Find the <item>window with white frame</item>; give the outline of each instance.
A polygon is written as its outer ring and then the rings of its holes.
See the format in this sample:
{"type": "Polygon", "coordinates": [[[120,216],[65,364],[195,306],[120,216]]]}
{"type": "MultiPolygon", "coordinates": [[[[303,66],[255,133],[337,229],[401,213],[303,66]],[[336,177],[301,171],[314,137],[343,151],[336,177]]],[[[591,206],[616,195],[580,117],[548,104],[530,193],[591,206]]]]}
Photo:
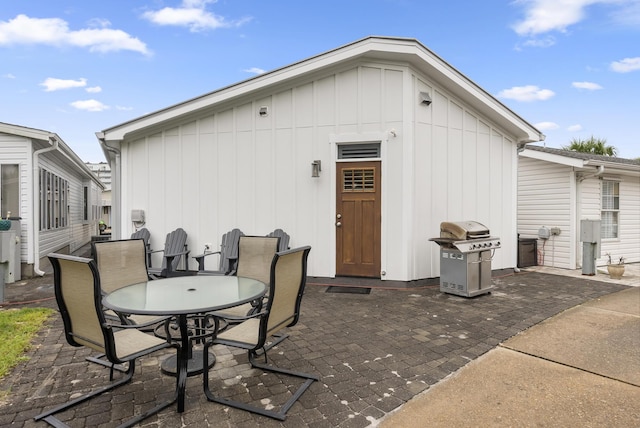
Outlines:
{"type": "Polygon", "coordinates": [[[50,230],[62,228],[68,226],[68,216],[69,186],[68,181],[41,167],[39,176],[40,192],[40,230],[50,230]]]}
{"type": "Polygon", "coordinates": [[[11,217],[20,217],[20,183],[19,164],[2,164],[0,167],[0,218],[11,217]]]}
{"type": "Polygon", "coordinates": [[[620,183],[618,181],[604,180],[602,182],[601,224],[601,237],[605,239],[619,238],[619,219],[620,197],[619,188],[620,183]]]}

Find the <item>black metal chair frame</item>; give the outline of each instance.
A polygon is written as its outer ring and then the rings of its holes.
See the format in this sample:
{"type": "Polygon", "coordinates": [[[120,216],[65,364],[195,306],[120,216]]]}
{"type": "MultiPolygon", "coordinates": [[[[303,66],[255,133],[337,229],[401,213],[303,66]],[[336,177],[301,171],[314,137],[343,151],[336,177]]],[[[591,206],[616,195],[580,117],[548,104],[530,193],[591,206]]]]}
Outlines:
{"type": "Polygon", "coordinates": [[[259,337],[256,344],[251,344],[240,341],[223,339],[219,337],[206,341],[203,354],[205,368],[208,363],[208,348],[215,344],[219,344],[242,348],[248,350],[248,358],[252,367],[271,372],[283,374],[294,377],[305,379],[304,383],[294,392],[288,401],[277,410],[269,410],[238,401],[216,396],[210,391],[208,371],[204,371],[203,382],[204,391],[208,400],[225,405],[280,420],[285,420],[288,411],[302,395],[314,382],[320,380],[317,376],[301,372],[281,368],[267,364],[267,351],[287,337],[278,338],[275,343],[267,343],[267,339],[281,328],[293,326],[298,322],[300,311],[300,306],[306,282],[307,257],[311,248],[308,246],[276,253],[272,261],[269,298],[260,313],[253,315],[253,318],[258,318],[260,322],[259,327],[259,337]],[[274,300],[279,298],[278,292],[279,268],[279,262],[284,261],[290,257],[300,257],[301,278],[298,287],[294,310],[284,323],[269,327],[269,320],[274,300]],[[255,358],[264,355],[264,363],[257,362],[255,358]]]}
{"type": "MultiPolygon", "coordinates": [[[[174,344],[166,342],[127,356],[123,358],[118,357],[116,351],[116,341],[114,337],[114,330],[132,327],[127,325],[114,325],[108,323],[102,310],[102,298],[99,275],[95,262],[91,259],[58,254],[50,254],[49,258],[54,270],[54,286],[56,299],[63,321],[66,341],[72,346],[76,347],[87,346],[97,349],[103,348],[108,360],[114,364],[123,364],[128,363],[128,367],[123,378],[113,382],[113,367],[111,368],[109,378],[110,384],[44,412],[34,417],[36,421],[42,420],[55,427],[69,427],[65,423],[59,420],[55,415],[107,392],[115,389],[131,381],[135,368],[135,360],[156,351],[170,347],[179,347],[174,344]],[[68,305],[63,297],[62,286],[61,260],[82,263],[88,266],[93,280],[92,296],[97,318],[102,332],[103,343],[99,343],[75,333],[68,305]]],[[[163,402],[144,413],[136,416],[123,423],[120,427],[130,427],[149,417],[176,402],[177,394],[172,399],[163,402]]]]}

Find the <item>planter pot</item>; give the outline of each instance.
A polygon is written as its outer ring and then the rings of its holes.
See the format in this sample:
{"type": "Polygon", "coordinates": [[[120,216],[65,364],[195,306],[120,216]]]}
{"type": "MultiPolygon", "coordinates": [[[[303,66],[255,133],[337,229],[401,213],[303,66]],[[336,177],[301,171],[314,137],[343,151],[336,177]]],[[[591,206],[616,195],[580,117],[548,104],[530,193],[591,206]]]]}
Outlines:
{"type": "Polygon", "coordinates": [[[6,219],[0,219],[0,230],[3,231],[9,230],[11,227],[11,221],[6,219]]]}
{"type": "Polygon", "coordinates": [[[624,265],[615,265],[611,264],[613,265],[607,265],[607,269],[611,279],[621,279],[624,273],[625,267],[624,265]]]}

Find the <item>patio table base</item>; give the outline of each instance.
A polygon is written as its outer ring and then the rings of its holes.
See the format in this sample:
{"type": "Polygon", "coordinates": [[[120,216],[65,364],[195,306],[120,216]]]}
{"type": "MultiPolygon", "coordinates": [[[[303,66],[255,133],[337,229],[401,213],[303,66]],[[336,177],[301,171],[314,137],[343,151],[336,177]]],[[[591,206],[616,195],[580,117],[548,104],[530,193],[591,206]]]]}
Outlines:
{"type": "MultiPolygon", "coordinates": [[[[203,351],[198,351],[194,350],[187,363],[187,376],[195,376],[203,373],[204,369],[204,364],[203,351]]],[[[161,365],[161,370],[163,374],[176,377],[177,373],[177,355],[172,355],[172,356],[164,360],[161,365]]],[[[208,370],[215,365],[215,355],[209,351],[208,364],[208,370]]]]}

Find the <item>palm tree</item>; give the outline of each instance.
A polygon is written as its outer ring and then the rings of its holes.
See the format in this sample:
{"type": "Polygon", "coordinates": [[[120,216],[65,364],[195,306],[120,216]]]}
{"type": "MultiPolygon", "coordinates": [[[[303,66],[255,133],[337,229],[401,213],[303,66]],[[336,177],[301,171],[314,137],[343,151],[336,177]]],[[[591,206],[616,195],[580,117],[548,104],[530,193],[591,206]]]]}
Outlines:
{"type": "Polygon", "coordinates": [[[570,145],[561,147],[564,150],[574,151],[578,152],[609,156],[615,157],[617,154],[617,147],[606,145],[606,139],[602,139],[591,136],[589,139],[582,140],[584,139],[575,138],[571,140],[570,145]]]}

